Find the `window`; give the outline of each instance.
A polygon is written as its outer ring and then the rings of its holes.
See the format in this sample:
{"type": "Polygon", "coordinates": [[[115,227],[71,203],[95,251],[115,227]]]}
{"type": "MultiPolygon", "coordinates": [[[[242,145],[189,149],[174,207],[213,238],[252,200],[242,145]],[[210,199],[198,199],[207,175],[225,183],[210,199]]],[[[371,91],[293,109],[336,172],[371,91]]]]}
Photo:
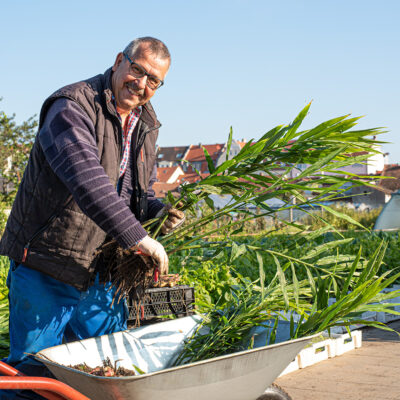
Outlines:
{"type": "Polygon", "coordinates": [[[192,163],[193,167],[197,169],[198,170],[200,170],[202,165],[202,164],[201,160],[200,162],[194,162],[192,163]]]}

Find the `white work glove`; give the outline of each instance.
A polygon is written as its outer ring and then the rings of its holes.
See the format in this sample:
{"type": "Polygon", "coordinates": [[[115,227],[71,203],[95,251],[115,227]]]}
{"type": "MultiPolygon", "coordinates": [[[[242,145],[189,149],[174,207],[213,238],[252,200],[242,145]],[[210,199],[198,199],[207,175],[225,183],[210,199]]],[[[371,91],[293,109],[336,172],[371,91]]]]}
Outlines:
{"type": "Polygon", "coordinates": [[[159,242],[153,239],[149,236],[145,236],[134,248],[135,250],[139,250],[145,255],[152,257],[155,263],[158,267],[161,275],[165,275],[168,274],[168,270],[169,260],[164,248],[159,242]]]}
{"type": "Polygon", "coordinates": [[[167,234],[173,231],[183,224],[185,220],[185,216],[184,212],[179,210],[175,208],[171,208],[171,206],[166,206],[158,212],[156,216],[157,218],[162,216],[168,213],[168,217],[165,221],[161,229],[162,234],[167,234]]]}

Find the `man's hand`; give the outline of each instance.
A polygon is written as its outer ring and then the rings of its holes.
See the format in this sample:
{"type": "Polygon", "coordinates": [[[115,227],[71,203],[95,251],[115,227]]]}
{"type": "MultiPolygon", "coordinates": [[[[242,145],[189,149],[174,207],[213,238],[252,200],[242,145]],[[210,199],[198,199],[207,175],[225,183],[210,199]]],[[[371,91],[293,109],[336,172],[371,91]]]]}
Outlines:
{"type": "Polygon", "coordinates": [[[167,234],[173,231],[183,224],[185,220],[185,216],[184,212],[179,210],[175,208],[170,208],[167,206],[161,210],[157,213],[156,217],[160,217],[166,213],[168,213],[168,217],[161,228],[161,232],[164,234],[167,234]]]}
{"type": "Polygon", "coordinates": [[[151,256],[156,264],[159,268],[160,274],[163,275],[168,274],[168,268],[169,262],[168,257],[163,246],[157,241],[146,235],[134,248],[135,250],[139,250],[145,254],[151,256]]]}

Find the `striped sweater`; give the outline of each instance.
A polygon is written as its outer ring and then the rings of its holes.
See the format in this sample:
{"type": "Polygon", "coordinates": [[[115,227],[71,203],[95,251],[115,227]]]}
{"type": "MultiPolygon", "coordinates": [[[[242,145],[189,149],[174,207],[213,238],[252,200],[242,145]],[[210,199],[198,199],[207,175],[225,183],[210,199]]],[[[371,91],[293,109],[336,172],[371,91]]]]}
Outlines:
{"type": "MultiPolygon", "coordinates": [[[[145,237],[147,233],[129,208],[130,200],[133,192],[132,183],[132,175],[134,144],[133,140],[127,169],[120,182],[120,196],[100,164],[95,134],[95,130],[91,121],[78,104],[65,98],[60,98],[55,101],[50,108],[39,134],[39,140],[47,161],[58,177],[66,186],[83,212],[110,236],[117,240],[122,247],[129,248],[145,237]]],[[[164,205],[155,198],[152,186],[156,179],[156,166],[154,166],[148,193],[148,215],[151,219],[164,205]]]]}

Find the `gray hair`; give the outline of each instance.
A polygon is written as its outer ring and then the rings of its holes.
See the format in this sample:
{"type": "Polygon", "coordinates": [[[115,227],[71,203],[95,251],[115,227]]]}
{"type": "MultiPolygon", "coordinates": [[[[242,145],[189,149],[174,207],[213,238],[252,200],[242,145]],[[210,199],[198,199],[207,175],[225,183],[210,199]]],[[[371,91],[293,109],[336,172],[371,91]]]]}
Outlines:
{"type": "Polygon", "coordinates": [[[169,51],[167,47],[163,42],[158,39],[151,37],[143,37],[132,40],[128,45],[124,50],[124,51],[129,57],[133,58],[136,52],[141,44],[147,44],[150,51],[154,54],[163,59],[168,59],[171,63],[171,56],[169,51]]]}

